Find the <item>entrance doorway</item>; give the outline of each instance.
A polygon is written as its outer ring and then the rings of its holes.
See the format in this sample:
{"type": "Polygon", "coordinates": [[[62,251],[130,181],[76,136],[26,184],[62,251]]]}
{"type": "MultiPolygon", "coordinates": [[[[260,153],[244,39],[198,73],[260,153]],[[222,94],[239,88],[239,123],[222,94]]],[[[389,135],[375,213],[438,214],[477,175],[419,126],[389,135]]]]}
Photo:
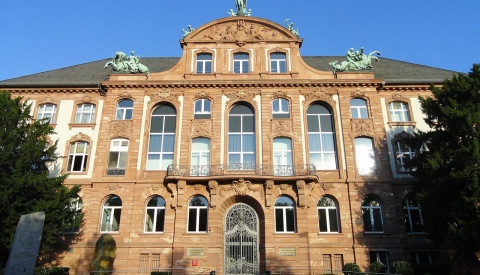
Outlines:
{"type": "Polygon", "coordinates": [[[238,203],[231,207],[227,212],[225,216],[225,230],[224,241],[225,245],[224,266],[224,274],[229,275],[258,275],[260,270],[259,251],[259,220],[256,211],[249,205],[242,203],[238,203]]]}

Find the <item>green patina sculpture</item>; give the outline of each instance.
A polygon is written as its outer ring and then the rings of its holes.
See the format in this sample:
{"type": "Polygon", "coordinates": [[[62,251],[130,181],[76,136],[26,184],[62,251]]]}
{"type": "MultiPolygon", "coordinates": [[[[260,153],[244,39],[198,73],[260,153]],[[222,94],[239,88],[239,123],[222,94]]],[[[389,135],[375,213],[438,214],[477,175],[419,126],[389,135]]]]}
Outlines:
{"type": "Polygon", "coordinates": [[[236,6],[237,12],[234,12],[232,8],[229,12],[226,12],[231,16],[251,16],[251,10],[250,8],[247,12],[247,0],[236,0],[236,6]]]}
{"type": "Polygon", "coordinates": [[[293,22],[289,23],[288,23],[290,19],[286,19],[285,22],[288,28],[288,30],[298,37],[299,37],[299,32],[297,28],[296,30],[294,29],[293,28],[294,23],[293,22]]]}
{"type": "Polygon", "coordinates": [[[195,30],[191,25],[186,26],[188,27],[188,30],[187,31],[183,29],[182,28],[183,37],[185,37],[189,35],[189,34],[195,30]]]}
{"type": "Polygon", "coordinates": [[[97,241],[95,247],[95,251],[94,258],[91,263],[89,269],[91,275],[112,275],[113,266],[115,258],[116,247],[116,243],[114,239],[111,235],[107,234],[103,234],[97,241]]]}
{"type": "Polygon", "coordinates": [[[374,68],[371,63],[374,58],[378,63],[379,59],[376,55],[381,55],[381,53],[377,51],[371,52],[368,56],[363,53],[364,49],[363,47],[356,51],[351,47],[346,54],[346,60],[338,64],[337,65],[338,61],[334,61],[329,63],[333,68],[335,72],[352,71],[363,70],[370,70],[374,68]]]}
{"type": "Polygon", "coordinates": [[[134,55],[134,51],[131,51],[131,56],[127,57],[125,53],[121,52],[116,52],[115,58],[105,64],[104,68],[111,66],[114,71],[128,73],[140,73],[149,74],[149,69],[144,65],[139,62],[140,58],[134,55]]]}

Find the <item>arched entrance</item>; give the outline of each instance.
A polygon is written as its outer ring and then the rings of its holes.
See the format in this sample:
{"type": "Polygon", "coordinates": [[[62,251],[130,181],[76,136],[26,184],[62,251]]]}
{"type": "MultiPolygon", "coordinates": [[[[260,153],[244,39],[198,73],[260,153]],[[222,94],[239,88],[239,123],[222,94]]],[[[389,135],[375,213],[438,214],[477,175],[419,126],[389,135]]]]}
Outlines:
{"type": "Polygon", "coordinates": [[[228,210],[225,216],[225,224],[224,243],[225,247],[224,262],[224,275],[258,275],[260,272],[259,247],[259,220],[256,211],[249,205],[242,203],[237,203],[228,210]]]}

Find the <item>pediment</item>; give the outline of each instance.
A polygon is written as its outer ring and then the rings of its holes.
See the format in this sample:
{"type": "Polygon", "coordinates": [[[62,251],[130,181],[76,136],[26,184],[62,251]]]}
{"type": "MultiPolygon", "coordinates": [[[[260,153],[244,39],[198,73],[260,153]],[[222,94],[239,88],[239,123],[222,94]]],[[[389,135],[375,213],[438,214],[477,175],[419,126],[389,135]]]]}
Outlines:
{"type": "Polygon", "coordinates": [[[245,17],[229,17],[213,21],[198,28],[186,37],[184,38],[183,42],[250,42],[273,41],[292,41],[301,42],[302,40],[289,31],[284,27],[280,25],[264,19],[253,17],[245,17]]]}

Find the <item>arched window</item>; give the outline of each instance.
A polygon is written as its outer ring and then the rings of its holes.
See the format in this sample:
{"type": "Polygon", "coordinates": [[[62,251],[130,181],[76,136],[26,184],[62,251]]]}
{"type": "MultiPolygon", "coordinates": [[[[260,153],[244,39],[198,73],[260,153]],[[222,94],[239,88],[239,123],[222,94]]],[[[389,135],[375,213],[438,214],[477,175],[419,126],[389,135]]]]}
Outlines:
{"type": "Polygon", "coordinates": [[[166,170],[169,165],[174,163],[173,162],[175,140],[176,122],[176,111],[172,106],[164,104],[159,104],[153,111],[151,119],[150,136],[148,152],[147,166],[147,170],[166,170]]]}
{"type": "Polygon", "coordinates": [[[164,199],[160,196],[156,196],[151,198],[147,204],[145,218],[145,224],[144,231],[147,232],[158,233],[164,231],[165,209],[166,204],[164,199]]]}
{"type": "Polygon", "coordinates": [[[340,232],[339,230],[339,226],[337,206],[334,200],[328,196],[324,196],[319,199],[317,206],[318,215],[319,221],[319,232],[326,233],[336,233],[340,232]]]}
{"type": "Polygon", "coordinates": [[[372,176],[377,174],[377,170],[375,156],[374,148],[372,139],[367,137],[359,137],[355,139],[355,147],[356,163],[359,176],[372,176]]]}
{"type": "Polygon", "coordinates": [[[88,142],[82,141],[77,141],[77,142],[70,144],[70,148],[68,158],[67,168],[67,172],[85,172],[86,170],[88,158],[90,144],[88,142]]]}
{"type": "Polygon", "coordinates": [[[103,207],[102,215],[101,232],[118,232],[119,230],[121,214],[122,204],[122,200],[117,196],[112,196],[106,200],[103,207]]]}
{"type": "Polygon", "coordinates": [[[286,99],[281,98],[277,98],[272,101],[272,117],[275,118],[288,118],[290,117],[289,108],[289,101],[286,99]]]}
{"type": "Polygon", "coordinates": [[[285,73],[287,72],[286,61],[286,54],[284,53],[279,52],[275,52],[270,54],[270,61],[271,69],[271,73],[285,73]]]}
{"type": "Polygon", "coordinates": [[[107,175],[124,175],[128,156],[129,139],[112,139],[110,147],[110,151],[108,165],[107,175]]]}
{"type": "Polygon", "coordinates": [[[117,103],[116,116],[116,120],[128,120],[132,119],[133,107],[134,102],[132,100],[128,99],[123,99],[125,100],[122,100],[117,103]]]}
{"type": "Polygon", "coordinates": [[[208,53],[199,53],[198,55],[197,53],[196,66],[196,73],[199,74],[208,74],[212,73],[212,54],[208,53]]]}
{"type": "Polygon", "coordinates": [[[254,111],[251,107],[244,104],[237,104],[230,110],[229,115],[228,147],[228,159],[229,169],[234,170],[250,170],[255,169],[256,160],[255,159],[256,146],[255,129],[255,115],[254,111]]]}
{"type": "Polygon", "coordinates": [[[202,196],[196,196],[190,200],[188,211],[188,232],[193,233],[207,233],[208,219],[208,201],[202,196]]]}
{"type": "Polygon", "coordinates": [[[421,208],[419,203],[415,199],[414,195],[410,194],[404,198],[402,203],[403,207],[403,211],[406,230],[409,233],[424,233],[423,224],[423,218],[421,208]]]}
{"type": "Polygon", "coordinates": [[[94,123],[95,112],[96,106],[93,104],[88,103],[86,104],[82,104],[77,106],[76,116],[75,119],[75,123],[80,124],[87,124],[94,123]]]}
{"type": "Polygon", "coordinates": [[[351,116],[353,118],[367,118],[369,117],[368,113],[367,104],[366,100],[359,98],[353,98],[350,100],[351,116]]]}
{"type": "Polygon", "coordinates": [[[192,140],[191,159],[191,167],[192,165],[190,176],[205,176],[209,175],[210,155],[210,139],[206,138],[196,138],[192,140]]]}
{"type": "Polygon", "coordinates": [[[290,138],[281,137],[283,138],[274,138],[273,141],[274,175],[279,176],[289,176],[293,175],[293,167],[292,146],[292,142],[290,138]]]}
{"type": "Polygon", "coordinates": [[[368,194],[362,201],[362,213],[364,225],[364,229],[366,233],[383,233],[384,230],[383,225],[383,221],[381,204],[372,196],[368,194]]]}
{"type": "Polygon", "coordinates": [[[196,100],[194,106],[194,119],[210,119],[211,117],[211,101],[207,99],[198,99],[200,100],[196,100]]]}
{"type": "Polygon", "coordinates": [[[406,122],[411,120],[409,112],[409,108],[407,103],[397,101],[399,102],[390,102],[389,104],[390,120],[393,122],[406,122]]]}
{"type": "Polygon", "coordinates": [[[276,233],[292,233],[296,232],[296,228],[295,205],[293,200],[285,196],[281,196],[276,200],[274,208],[275,209],[275,213],[276,233]]]}
{"type": "Polygon", "coordinates": [[[307,110],[308,135],[309,147],[310,163],[315,165],[317,170],[333,170],[337,169],[337,156],[335,142],[335,132],[333,122],[333,116],[330,110],[322,104],[312,104],[307,110]]]}
{"type": "Polygon", "coordinates": [[[236,73],[249,73],[249,54],[247,53],[235,53],[233,56],[233,72],[236,73]]]}
{"type": "Polygon", "coordinates": [[[57,106],[54,104],[44,104],[39,106],[37,114],[37,119],[39,120],[49,118],[48,121],[50,123],[54,123],[55,121],[56,112],[57,106]]]}

